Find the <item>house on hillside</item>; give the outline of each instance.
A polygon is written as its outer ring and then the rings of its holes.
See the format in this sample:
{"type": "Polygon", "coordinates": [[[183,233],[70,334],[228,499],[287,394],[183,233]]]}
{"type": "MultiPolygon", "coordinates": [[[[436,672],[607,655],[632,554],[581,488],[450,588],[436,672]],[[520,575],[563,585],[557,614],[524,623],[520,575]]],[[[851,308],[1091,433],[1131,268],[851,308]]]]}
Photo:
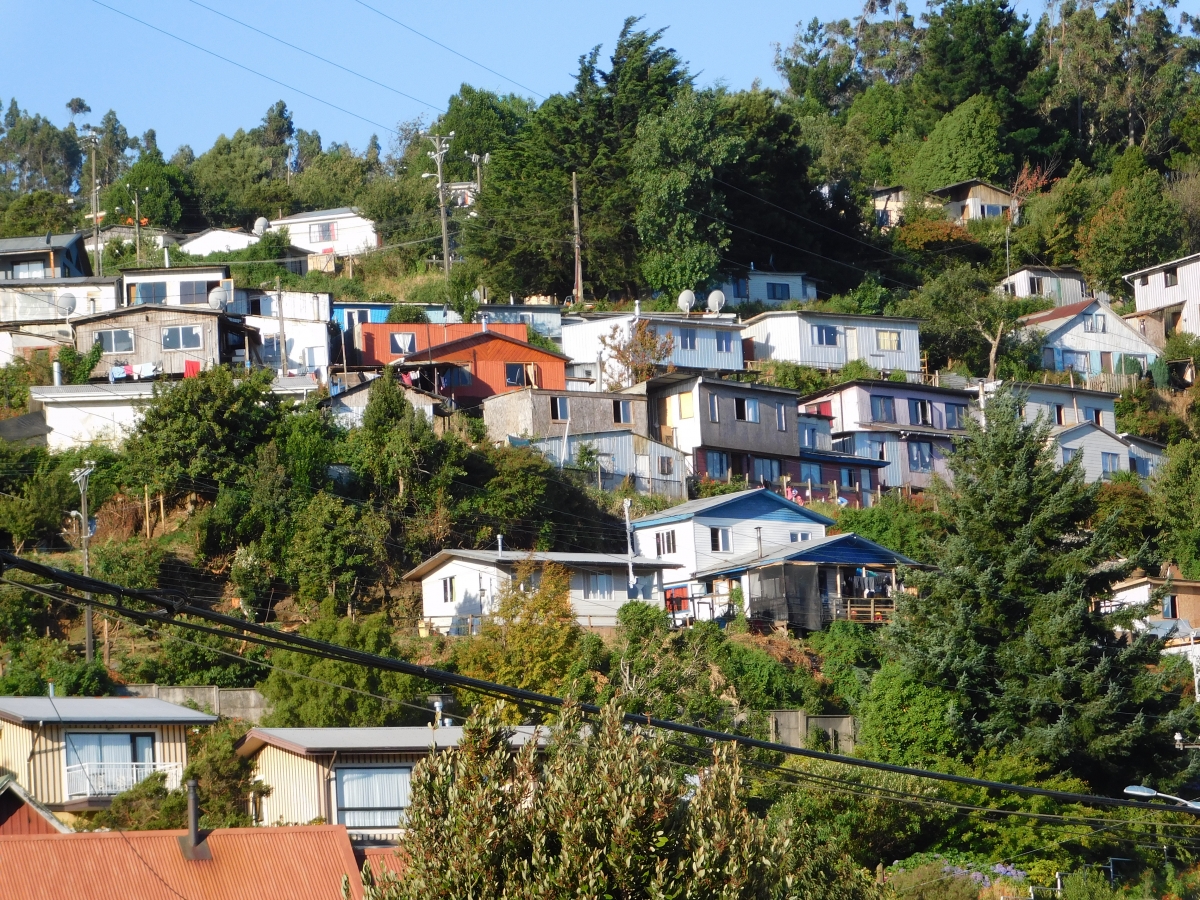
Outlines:
{"type": "Polygon", "coordinates": [[[232,301],[224,307],[229,315],[244,316],[246,325],[258,331],[262,344],[260,355],[264,366],[280,369],[279,336],[279,312],[282,305],[284,334],[286,341],[287,374],[292,375],[313,375],[322,383],[327,383],[330,363],[341,356],[338,336],[331,322],[331,294],[323,292],[274,291],[254,290],[236,290],[232,301]]]}
{"type": "Polygon", "coordinates": [[[139,783],[152,773],[165,772],[168,788],[178,788],[187,759],[187,728],[215,723],[216,717],[181,706],[149,698],[0,697],[0,769],[13,774],[24,791],[58,814],[107,807],[115,795],[139,783]]]}
{"type": "Polygon", "coordinates": [[[353,256],[379,248],[380,244],[373,221],[361,215],[356,209],[345,207],[333,209],[310,211],[272,220],[270,226],[274,231],[287,227],[291,244],[305,250],[310,254],[338,257],[353,256]]]}
{"type": "Polygon", "coordinates": [[[1042,346],[1043,368],[1049,371],[1071,371],[1086,375],[1121,373],[1143,374],[1158,356],[1159,350],[1134,329],[1103,300],[1096,298],[1058,306],[1046,311],[1027,315],[1020,320],[1023,336],[1028,339],[1038,335],[1042,346]]]}
{"type": "Polygon", "coordinates": [[[430,347],[399,358],[391,364],[405,384],[450,400],[454,406],[476,407],[487,397],[531,387],[561,392],[566,389],[565,369],[567,358],[561,354],[542,349],[493,330],[486,330],[430,347]]]}
{"type": "MultiPolygon", "coordinates": [[[[622,490],[628,487],[641,494],[664,496],[678,502],[687,498],[690,476],[687,457],[677,449],[628,430],[603,430],[583,433],[570,432],[561,437],[521,438],[508,436],[507,443],[511,446],[527,446],[541,454],[551,466],[565,466],[580,470],[586,468],[591,483],[601,490],[622,490]]],[[[5,425],[0,421],[0,434],[5,425]]]]}
{"type": "Polygon", "coordinates": [[[674,564],[680,568],[664,573],[665,604],[672,616],[702,621],[726,617],[733,614],[731,595],[720,583],[698,580],[697,573],[706,572],[745,555],[784,545],[794,545],[823,538],[833,521],[766,489],[758,488],[691,501],[635,520],[631,523],[636,560],[650,560],[674,564]]]}
{"type": "Polygon", "coordinates": [[[55,452],[74,451],[97,443],[117,448],[141,420],[143,407],[153,398],[154,380],[131,381],[103,384],[31,386],[28,404],[29,413],[19,419],[29,421],[30,426],[40,422],[41,439],[33,441],[55,452]]]}
{"type": "Polygon", "coordinates": [[[83,233],[5,238],[0,239],[0,280],[90,278],[93,274],[83,233]]]}
{"type": "MultiPolygon", "coordinates": [[[[362,426],[366,408],[370,398],[371,378],[321,400],[319,405],[329,410],[339,427],[348,429],[362,426]]],[[[451,412],[441,397],[402,382],[398,384],[416,411],[425,415],[438,434],[445,432],[451,412]]]]}
{"type": "Polygon", "coordinates": [[[48,807],[38,801],[21,786],[13,774],[0,775],[0,837],[16,835],[62,834],[71,832],[70,828],[62,823],[48,807]]]}
{"type": "Polygon", "coordinates": [[[126,269],[122,273],[124,296],[122,307],[145,304],[156,305],[203,307],[222,309],[235,299],[235,290],[228,266],[218,264],[169,268],[126,269]]]}
{"type": "Polygon", "coordinates": [[[828,371],[841,369],[849,361],[860,360],[883,372],[921,373],[922,369],[918,320],[898,317],[840,314],[805,309],[796,311],[774,311],[761,314],[746,321],[741,330],[746,361],[756,365],[769,360],[784,361],[828,371]]]}
{"type": "Polygon", "coordinates": [[[1006,296],[1018,298],[1044,298],[1054,302],[1056,306],[1064,306],[1090,299],[1099,299],[1109,305],[1112,299],[1104,292],[1096,292],[1087,284],[1082,272],[1072,267],[1025,266],[1001,280],[996,290],[1006,296]]]}
{"type": "Polygon", "coordinates": [[[566,569],[570,575],[570,603],[579,623],[587,628],[611,628],[616,626],[617,610],[628,601],[636,599],[661,608],[664,603],[664,584],[672,579],[680,563],[637,554],[631,561],[635,587],[630,586],[629,576],[631,559],[627,555],[587,552],[569,553],[511,550],[448,550],[440,552],[404,575],[405,580],[421,583],[423,619],[429,629],[446,634],[467,634],[476,632],[483,617],[495,614],[499,596],[523,566],[533,564],[535,580],[542,564],[551,563],[566,569]]]}
{"type": "Polygon", "coordinates": [[[498,334],[527,343],[527,330],[523,323],[489,325],[484,323],[427,323],[384,324],[361,323],[354,326],[353,345],[357,351],[352,358],[352,364],[365,368],[375,368],[386,365],[458,339],[487,332],[498,334]]]}
{"type": "Polygon", "coordinates": [[[177,245],[179,250],[191,256],[205,257],[213,253],[239,251],[255,244],[260,240],[261,235],[245,231],[241,228],[209,228],[202,231],[181,236],[177,245]]]}
{"type": "MultiPolygon", "coordinates": [[[[285,825],[323,820],[358,840],[377,840],[397,837],[410,802],[411,773],[415,764],[433,753],[456,747],[462,738],[462,726],[435,727],[253,728],[236,744],[237,755],[254,761],[255,776],[272,789],[253,810],[256,824],[266,826],[285,825]]],[[[514,727],[510,737],[510,745],[516,750],[535,738],[534,727],[514,727]]],[[[274,828],[255,829],[271,833],[274,828]]]]}
{"type": "Polygon", "coordinates": [[[896,382],[860,380],[844,383],[800,398],[800,407],[807,413],[830,417],[833,448],[843,453],[885,463],[885,467],[879,470],[876,488],[895,487],[923,490],[931,485],[934,475],[948,476],[947,458],[952,451],[955,437],[965,434],[968,417],[975,414],[976,393],[972,391],[896,382]]]}
{"type": "Polygon", "coordinates": [[[776,306],[789,300],[806,301],[817,299],[817,282],[805,272],[780,272],[756,270],[752,267],[723,281],[718,287],[724,294],[726,302],[736,305],[745,302],[756,302],[771,306],[776,306]]]}
{"type": "Polygon", "coordinates": [[[0,281],[0,322],[25,324],[52,321],[64,321],[75,315],[83,315],[112,310],[122,304],[119,294],[119,277],[86,277],[23,279],[19,281],[0,281]]]}
{"type": "Polygon", "coordinates": [[[1163,653],[1186,656],[1195,664],[1200,662],[1200,644],[1196,643],[1200,635],[1200,581],[1181,578],[1177,566],[1169,565],[1157,576],[1151,576],[1139,569],[1123,580],[1113,585],[1110,596],[1093,602],[1100,612],[1108,614],[1132,607],[1147,607],[1146,617],[1134,622],[1135,630],[1150,630],[1164,642],[1163,653]]]}
{"type": "Polygon", "coordinates": [[[85,354],[98,342],[104,350],[90,377],[96,379],[119,380],[160,376],[187,376],[223,364],[244,367],[253,362],[260,362],[260,337],[258,331],[247,324],[245,317],[233,316],[207,306],[190,307],[142,304],[82,317],[74,321],[76,350],[85,354]]]}
{"type": "Polygon", "coordinates": [[[768,627],[784,627],[809,631],[821,630],[833,621],[850,621],[865,624],[882,624],[892,619],[897,596],[904,591],[897,572],[901,567],[919,569],[928,567],[854,533],[845,533],[792,544],[781,545],[743,555],[697,572],[694,579],[709,592],[728,593],[741,586],[746,618],[768,627]]]}
{"type": "Polygon", "coordinates": [[[1014,202],[1013,193],[979,179],[972,179],[930,190],[929,195],[942,201],[948,218],[954,223],[965,226],[970,220],[997,218],[1007,215],[1014,202]]]}
{"type": "Polygon", "coordinates": [[[1200,253],[1162,263],[1125,275],[1124,279],[1133,290],[1137,317],[1148,317],[1152,322],[1136,326],[1143,335],[1153,340],[1158,339],[1160,332],[1163,340],[1175,331],[1196,335],[1200,333],[1200,253]],[[1154,321],[1160,323],[1155,328],[1154,321]]]}

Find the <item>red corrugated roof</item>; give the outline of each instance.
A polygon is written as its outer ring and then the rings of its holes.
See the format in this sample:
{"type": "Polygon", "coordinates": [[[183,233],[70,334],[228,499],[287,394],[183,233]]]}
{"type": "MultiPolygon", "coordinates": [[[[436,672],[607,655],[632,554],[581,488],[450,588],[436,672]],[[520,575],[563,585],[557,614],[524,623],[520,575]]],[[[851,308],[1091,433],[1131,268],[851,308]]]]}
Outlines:
{"type": "Polygon", "coordinates": [[[349,876],[352,898],[361,898],[362,890],[355,856],[344,825],[273,827],[214,830],[206,839],[212,858],[206,861],[189,861],[183,857],[178,840],[183,831],[108,832],[0,837],[0,895],[6,900],[191,900],[340,900],[343,877],[349,876]]]}
{"type": "Polygon", "coordinates": [[[1057,307],[1043,312],[1035,313],[1023,317],[1019,320],[1026,325],[1032,325],[1064,318],[1069,318],[1082,312],[1088,307],[1095,303],[1095,299],[1087,299],[1082,301],[1057,307]]]}

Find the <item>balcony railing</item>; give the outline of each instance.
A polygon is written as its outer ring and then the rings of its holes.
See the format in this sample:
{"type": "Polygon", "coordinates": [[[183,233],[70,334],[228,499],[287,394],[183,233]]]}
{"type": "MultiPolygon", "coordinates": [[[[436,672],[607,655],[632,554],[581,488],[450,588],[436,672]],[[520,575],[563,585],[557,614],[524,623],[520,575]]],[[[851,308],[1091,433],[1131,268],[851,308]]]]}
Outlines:
{"type": "Polygon", "coordinates": [[[166,789],[171,790],[177,789],[181,783],[182,767],[180,763],[84,763],[66,767],[68,798],[99,797],[108,797],[130,789],[156,772],[166,772],[166,789]]]}

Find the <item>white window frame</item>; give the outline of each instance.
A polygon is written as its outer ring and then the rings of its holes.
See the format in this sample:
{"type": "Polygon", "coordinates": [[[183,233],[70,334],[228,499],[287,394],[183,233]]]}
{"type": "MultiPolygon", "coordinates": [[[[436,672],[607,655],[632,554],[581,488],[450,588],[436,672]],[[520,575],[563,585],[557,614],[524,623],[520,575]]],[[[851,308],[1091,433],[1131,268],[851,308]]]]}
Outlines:
{"type": "Polygon", "coordinates": [[[101,336],[105,334],[110,335],[110,344],[114,349],[110,350],[103,350],[101,355],[106,356],[132,353],[135,351],[136,343],[135,333],[133,329],[104,329],[94,332],[94,342],[104,343],[101,336]],[[128,350],[120,349],[115,349],[115,342],[112,337],[119,333],[125,333],[129,335],[130,346],[128,350]]]}
{"type": "Polygon", "coordinates": [[[839,346],[840,340],[837,326],[831,325],[827,325],[811,324],[811,336],[813,345],[818,346],[827,346],[834,347],[839,346]],[[832,342],[826,339],[832,337],[832,342]]]}
{"type": "Polygon", "coordinates": [[[719,423],[719,402],[718,395],[714,392],[708,393],[708,401],[709,421],[712,423],[719,423]]]}
{"type": "Polygon", "coordinates": [[[440,579],[442,588],[442,593],[443,603],[452,604],[456,602],[455,587],[455,576],[451,575],[440,579]]]}
{"type": "Polygon", "coordinates": [[[583,592],[585,600],[609,600],[613,599],[614,579],[611,572],[584,572],[583,577],[583,592]]]}
{"type": "Polygon", "coordinates": [[[732,539],[731,528],[727,527],[710,527],[710,551],[716,553],[728,553],[732,552],[732,539]]]}
{"type": "Polygon", "coordinates": [[[203,351],[203,327],[199,325],[176,325],[162,328],[162,349],[166,352],[187,352],[199,350],[203,351]],[[189,330],[194,332],[199,342],[194,346],[184,345],[184,333],[189,330]],[[178,347],[168,347],[168,332],[179,331],[178,347]]]}
{"type": "Polygon", "coordinates": [[[675,554],[677,550],[675,531],[673,529],[656,533],[656,553],[658,558],[668,555],[675,554]]]}
{"type": "Polygon", "coordinates": [[[312,223],[309,227],[309,241],[312,243],[330,243],[338,241],[337,232],[337,222],[325,222],[323,223],[312,223]],[[322,229],[327,229],[329,236],[322,236],[322,229]]]}
{"type": "Polygon", "coordinates": [[[758,423],[760,420],[759,402],[757,398],[745,398],[739,397],[735,399],[735,419],[739,421],[743,421],[751,423],[758,423]]]}
{"type": "Polygon", "coordinates": [[[776,404],[776,421],[777,431],[783,432],[787,432],[787,405],[782,401],[776,404]]]}
{"type": "Polygon", "coordinates": [[[613,418],[614,424],[632,424],[632,401],[628,400],[613,400],[613,418]]]}
{"type": "Polygon", "coordinates": [[[922,474],[932,473],[934,467],[933,452],[933,444],[929,441],[908,441],[908,459],[910,472],[922,474]],[[918,450],[922,447],[929,447],[927,456],[918,450]],[[921,465],[927,457],[928,466],[921,465]]]}
{"type": "Polygon", "coordinates": [[[876,331],[876,340],[877,350],[885,352],[901,352],[902,348],[901,341],[901,332],[898,330],[884,330],[880,329],[876,331]],[[884,335],[890,336],[895,339],[885,342],[895,346],[885,346],[884,335]]]}
{"type": "Polygon", "coordinates": [[[550,399],[550,413],[552,421],[566,421],[570,418],[569,398],[564,396],[552,396],[550,399]]]}
{"type": "MultiPolygon", "coordinates": [[[[347,808],[342,803],[343,792],[341,774],[347,771],[376,770],[395,770],[407,772],[409,781],[409,804],[398,807],[399,814],[394,825],[346,825],[350,831],[395,831],[401,828],[401,822],[412,801],[412,766],[403,764],[366,763],[360,764],[334,765],[333,770],[333,819],[335,823],[341,823],[347,808]]],[[[353,811],[357,811],[365,808],[353,807],[353,811]]]]}
{"type": "Polygon", "coordinates": [[[399,355],[404,355],[409,354],[415,351],[416,337],[416,332],[389,332],[389,351],[394,354],[399,355]]]}

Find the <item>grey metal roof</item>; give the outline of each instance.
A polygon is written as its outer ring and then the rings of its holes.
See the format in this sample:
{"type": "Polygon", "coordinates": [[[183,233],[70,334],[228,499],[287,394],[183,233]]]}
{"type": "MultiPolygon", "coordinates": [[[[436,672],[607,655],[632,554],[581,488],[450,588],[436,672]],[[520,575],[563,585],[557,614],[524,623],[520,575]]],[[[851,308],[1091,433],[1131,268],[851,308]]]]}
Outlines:
{"type": "Polygon", "coordinates": [[[157,723],[210,724],[217,721],[217,717],[176,704],[152,698],[107,697],[93,698],[69,697],[20,697],[0,696],[0,720],[18,723],[50,722],[108,724],[153,724],[157,723]]]}
{"type": "Polygon", "coordinates": [[[332,209],[309,211],[295,214],[279,219],[273,220],[272,224],[291,221],[327,217],[338,215],[349,215],[359,213],[356,209],[349,207],[341,207],[332,209]]]}
{"type": "Polygon", "coordinates": [[[43,251],[53,249],[63,249],[83,239],[82,233],[73,233],[71,234],[51,235],[48,243],[45,235],[8,238],[0,239],[0,254],[10,253],[43,251]]]}
{"type": "MultiPolygon", "coordinates": [[[[339,752],[402,752],[423,753],[434,747],[441,749],[454,748],[461,740],[464,729],[460,726],[433,728],[429,726],[412,727],[310,728],[253,728],[240,742],[237,752],[244,757],[254,754],[263,746],[268,745],[302,754],[315,754],[339,752]]],[[[522,746],[534,738],[535,730],[532,726],[514,728],[511,740],[513,747],[522,746]]],[[[547,733],[543,728],[540,739],[544,740],[547,733]]]]}
{"type": "MultiPolygon", "coordinates": [[[[629,557],[623,554],[591,553],[572,553],[514,550],[505,550],[502,555],[496,550],[443,549],[404,575],[405,580],[418,580],[449,559],[462,559],[489,564],[500,562],[514,564],[527,560],[556,563],[568,567],[584,568],[600,566],[627,566],[629,557]]],[[[669,569],[680,568],[679,564],[635,556],[633,563],[635,568],[650,569],[669,569]]]]}
{"type": "Polygon", "coordinates": [[[112,384],[92,383],[76,385],[64,385],[34,386],[30,388],[30,398],[43,401],[116,398],[129,399],[149,398],[153,395],[154,381],[141,381],[132,383],[120,383],[112,384]]]}

